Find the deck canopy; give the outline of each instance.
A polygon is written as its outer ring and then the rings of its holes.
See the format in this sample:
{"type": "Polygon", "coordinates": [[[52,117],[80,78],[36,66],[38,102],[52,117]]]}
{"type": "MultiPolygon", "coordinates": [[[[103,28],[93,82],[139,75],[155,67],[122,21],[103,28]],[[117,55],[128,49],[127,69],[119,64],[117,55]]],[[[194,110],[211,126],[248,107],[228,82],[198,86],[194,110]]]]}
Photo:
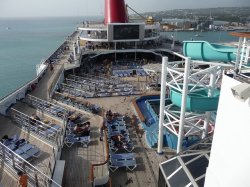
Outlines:
{"type": "Polygon", "coordinates": [[[197,144],[191,147],[187,150],[168,160],[160,165],[159,180],[159,187],[166,185],[169,187],[184,186],[198,186],[203,187],[205,180],[206,169],[208,166],[212,141],[212,137],[208,137],[197,144]]]}

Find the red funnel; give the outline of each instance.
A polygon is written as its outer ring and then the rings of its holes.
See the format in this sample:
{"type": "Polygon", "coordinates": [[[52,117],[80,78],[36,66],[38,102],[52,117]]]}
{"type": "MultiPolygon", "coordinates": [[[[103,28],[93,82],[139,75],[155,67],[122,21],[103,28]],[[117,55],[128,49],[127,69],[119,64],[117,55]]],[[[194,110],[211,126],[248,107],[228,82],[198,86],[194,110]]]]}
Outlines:
{"type": "Polygon", "coordinates": [[[127,23],[128,21],[127,12],[124,0],[105,0],[105,18],[104,22],[105,24],[110,23],[127,23]]]}

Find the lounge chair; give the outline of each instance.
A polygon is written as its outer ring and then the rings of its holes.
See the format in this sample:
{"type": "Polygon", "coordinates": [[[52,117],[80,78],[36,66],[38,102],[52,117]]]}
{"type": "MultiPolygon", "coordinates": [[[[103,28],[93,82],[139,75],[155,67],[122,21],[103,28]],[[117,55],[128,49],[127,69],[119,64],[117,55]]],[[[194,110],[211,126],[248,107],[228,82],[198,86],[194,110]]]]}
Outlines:
{"type": "Polygon", "coordinates": [[[110,156],[111,159],[131,159],[135,158],[135,154],[133,153],[125,153],[119,154],[111,153],[110,156]]]}
{"type": "Polygon", "coordinates": [[[88,143],[89,144],[91,140],[90,141],[90,136],[84,136],[78,137],[73,134],[67,134],[65,140],[64,144],[65,143],[68,147],[70,147],[74,144],[76,143],[80,143],[84,146],[82,147],[88,147],[88,143]]]}
{"type": "Polygon", "coordinates": [[[118,150],[124,151],[124,150],[128,152],[132,152],[134,150],[134,146],[132,142],[122,142],[122,145],[118,147],[115,143],[115,141],[111,140],[109,146],[110,150],[112,150],[114,152],[120,151],[118,150]]]}
{"type": "Polygon", "coordinates": [[[133,157],[134,158],[122,159],[116,159],[112,158],[110,159],[109,168],[112,172],[116,171],[117,169],[123,167],[127,167],[125,168],[131,171],[133,171],[136,167],[137,166],[135,158],[133,157]]]}
{"type": "Polygon", "coordinates": [[[16,150],[15,151],[16,154],[20,155],[23,159],[27,160],[31,160],[33,157],[37,157],[35,158],[39,157],[40,153],[40,149],[34,146],[35,145],[28,144],[26,144],[20,147],[16,150]]]}
{"type": "Polygon", "coordinates": [[[120,135],[121,136],[121,140],[123,143],[130,142],[131,142],[129,135],[127,134],[114,133],[112,134],[108,134],[107,138],[108,136],[108,142],[112,142],[110,141],[115,139],[112,139],[112,137],[120,135]]]}
{"type": "Polygon", "coordinates": [[[46,134],[50,137],[54,136],[55,135],[59,132],[60,132],[61,128],[61,126],[55,124],[54,123],[51,127],[46,130],[46,134]]]}
{"type": "Polygon", "coordinates": [[[119,134],[129,134],[127,128],[126,130],[126,126],[125,128],[117,128],[115,129],[107,128],[108,134],[118,133],[119,134]]]}
{"type": "Polygon", "coordinates": [[[7,146],[7,147],[13,151],[17,150],[18,148],[26,144],[27,143],[25,139],[21,139],[17,138],[18,139],[14,139],[10,142],[12,143],[7,146]]]}

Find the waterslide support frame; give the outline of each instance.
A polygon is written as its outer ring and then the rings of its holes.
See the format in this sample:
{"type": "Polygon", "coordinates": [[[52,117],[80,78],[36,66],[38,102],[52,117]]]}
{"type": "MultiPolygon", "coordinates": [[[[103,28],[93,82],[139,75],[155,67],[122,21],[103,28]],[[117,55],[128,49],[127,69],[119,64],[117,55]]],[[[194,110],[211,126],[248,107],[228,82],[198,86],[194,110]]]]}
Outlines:
{"type": "MultiPolygon", "coordinates": [[[[220,73],[222,73],[223,66],[216,65],[210,64],[210,67],[205,69],[196,69],[196,67],[202,64],[201,62],[197,63],[189,58],[190,62],[188,76],[186,73],[185,69],[178,68],[177,64],[184,64],[184,60],[174,64],[168,62],[166,75],[167,79],[166,82],[166,86],[173,89],[178,90],[183,94],[184,81],[184,77],[187,75],[188,83],[192,83],[193,86],[188,92],[192,93],[204,89],[210,89],[213,88],[214,90],[219,80],[220,73]]],[[[198,113],[185,111],[182,115],[180,109],[176,110],[173,104],[171,104],[164,107],[164,115],[167,119],[167,121],[163,121],[163,126],[168,129],[168,131],[172,133],[178,137],[179,144],[178,151],[179,152],[181,151],[182,147],[183,138],[192,135],[199,135],[201,138],[204,131],[204,121],[209,118],[206,114],[202,114],[198,113]],[[181,125],[183,129],[183,133],[179,134],[178,129],[182,131],[180,128],[181,125]]],[[[210,124],[208,119],[206,134],[208,134],[211,132],[208,132],[210,124]]],[[[212,92],[208,93],[212,96],[212,92]]],[[[185,101],[181,103],[185,105],[185,101]]],[[[181,57],[186,60],[186,57],[181,57]]]]}
{"type": "Polygon", "coordinates": [[[244,61],[245,63],[245,59],[246,58],[248,57],[246,56],[245,55],[248,55],[246,54],[247,50],[247,38],[245,37],[244,36],[241,50],[241,54],[239,68],[239,74],[241,72],[241,68],[244,61]],[[244,58],[244,56],[246,57],[244,58]]]}
{"type": "Polygon", "coordinates": [[[185,59],[185,64],[184,79],[182,93],[181,110],[179,125],[178,139],[177,146],[177,154],[181,152],[182,151],[182,147],[184,132],[185,117],[186,109],[186,102],[188,91],[188,85],[189,81],[188,79],[190,72],[190,68],[191,58],[189,57],[185,59]]]}
{"type": "Polygon", "coordinates": [[[166,89],[166,77],[167,69],[168,57],[163,57],[162,60],[162,66],[161,83],[161,88],[160,103],[159,120],[159,126],[158,143],[158,147],[157,152],[158,154],[162,154],[164,152],[162,151],[163,145],[163,130],[164,112],[165,105],[166,89]]]}
{"type": "MultiPolygon", "coordinates": [[[[239,40],[237,52],[236,57],[235,67],[235,71],[238,71],[239,69],[238,70],[239,66],[241,57],[241,50],[243,43],[243,39],[244,38],[240,37],[239,40]]],[[[236,73],[238,72],[234,72],[236,73]]]]}
{"type": "MultiPolygon", "coordinates": [[[[213,97],[213,93],[216,85],[215,86],[216,80],[216,73],[215,69],[212,69],[210,76],[210,87],[208,91],[208,97],[213,97]]],[[[205,115],[204,128],[202,135],[202,139],[203,139],[207,136],[208,132],[208,128],[211,116],[211,112],[209,111],[205,113],[205,115]]]]}

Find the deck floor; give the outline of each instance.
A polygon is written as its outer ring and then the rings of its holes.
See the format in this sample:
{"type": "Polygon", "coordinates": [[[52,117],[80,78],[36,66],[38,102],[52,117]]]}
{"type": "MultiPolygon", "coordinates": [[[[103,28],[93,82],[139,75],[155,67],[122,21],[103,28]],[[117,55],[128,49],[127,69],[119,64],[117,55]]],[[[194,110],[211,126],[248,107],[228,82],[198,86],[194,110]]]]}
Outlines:
{"type": "MultiPolygon", "coordinates": [[[[99,134],[99,128],[103,121],[102,117],[94,115],[90,120],[91,124],[90,133],[91,141],[88,147],[86,148],[80,145],[74,145],[70,148],[65,145],[62,151],[61,159],[66,161],[65,171],[64,175],[63,186],[68,187],[74,186],[75,187],[86,186],[91,186],[89,178],[90,174],[91,164],[100,163],[104,162],[106,159],[106,147],[104,142],[99,140],[100,135],[99,134]]],[[[105,168],[108,166],[104,166],[98,169],[103,170],[99,172],[95,172],[101,175],[105,172],[105,168]]]]}
{"type": "Polygon", "coordinates": [[[156,148],[148,148],[145,142],[145,135],[143,130],[139,125],[139,121],[135,119],[133,124],[130,119],[136,118],[133,112],[132,106],[131,105],[131,101],[136,98],[140,96],[122,96],[120,97],[114,97],[98,98],[88,99],[88,102],[95,104],[99,104],[107,109],[111,109],[113,112],[117,112],[124,115],[127,115],[131,118],[125,122],[129,128],[130,137],[135,146],[134,153],[136,153],[136,159],[138,166],[132,172],[122,168],[119,169],[114,172],[110,172],[111,182],[114,187],[118,186],[121,187],[125,186],[132,187],[143,187],[147,186],[154,187],[158,186],[159,164],[167,160],[167,158],[175,153],[174,151],[166,148],[164,148],[164,153],[158,156],[156,148]]]}

